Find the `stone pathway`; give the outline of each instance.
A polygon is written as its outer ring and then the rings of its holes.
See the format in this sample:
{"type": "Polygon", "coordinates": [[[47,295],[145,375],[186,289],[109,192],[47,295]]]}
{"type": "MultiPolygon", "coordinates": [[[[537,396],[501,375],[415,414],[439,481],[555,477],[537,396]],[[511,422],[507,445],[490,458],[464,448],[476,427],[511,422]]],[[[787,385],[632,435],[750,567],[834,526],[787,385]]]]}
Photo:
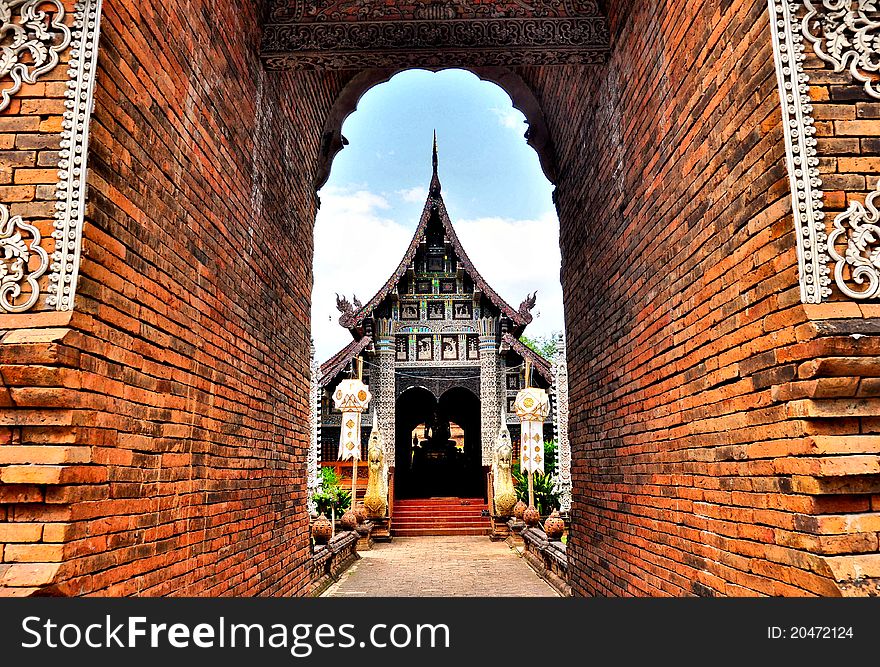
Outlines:
{"type": "Polygon", "coordinates": [[[362,558],[324,593],[324,597],[555,597],[557,592],[537,576],[521,557],[503,542],[492,542],[486,537],[421,537],[417,538],[395,538],[391,543],[377,543],[372,550],[361,553],[362,558]]]}

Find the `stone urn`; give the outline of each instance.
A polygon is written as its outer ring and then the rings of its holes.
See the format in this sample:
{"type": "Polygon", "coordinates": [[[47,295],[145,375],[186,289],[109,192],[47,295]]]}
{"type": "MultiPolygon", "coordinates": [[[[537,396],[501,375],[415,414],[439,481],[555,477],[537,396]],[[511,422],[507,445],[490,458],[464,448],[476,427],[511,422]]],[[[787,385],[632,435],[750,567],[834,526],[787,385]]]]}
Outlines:
{"type": "Polygon", "coordinates": [[[316,544],[322,545],[327,543],[332,536],[333,530],[333,526],[327,517],[323,513],[312,523],[311,532],[316,544]]]}
{"type": "Polygon", "coordinates": [[[513,510],[513,515],[517,521],[523,521],[524,514],[528,506],[521,500],[514,505],[513,510]]]}
{"type": "Polygon", "coordinates": [[[528,507],[523,514],[523,520],[527,526],[532,527],[536,526],[540,521],[540,514],[534,506],[528,506],[528,507]]]}
{"type": "Polygon", "coordinates": [[[354,510],[354,513],[357,519],[357,524],[363,524],[367,519],[367,511],[363,504],[359,504],[354,510]]]}
{"type": "Polygon", "coordinates": [[[552,541],[559,541],[564,533],[565,529],[565,524],[558,510],[554,510],[544,522],[544,530],[548,538],[552,541]]]}
{"type": "Polygon", "coordinates": [[[350,509],[343,514],[340,520],[340,523],[345,530],[350,531],[355,530],[358,524],[358,519],[355,513],[350,509]]]}

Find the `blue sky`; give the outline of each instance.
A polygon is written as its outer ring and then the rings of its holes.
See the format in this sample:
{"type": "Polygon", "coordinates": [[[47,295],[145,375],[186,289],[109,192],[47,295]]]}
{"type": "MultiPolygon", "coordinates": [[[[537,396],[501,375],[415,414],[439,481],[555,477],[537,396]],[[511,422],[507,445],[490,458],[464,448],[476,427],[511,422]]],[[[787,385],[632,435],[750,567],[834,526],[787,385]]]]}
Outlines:
{"type": "Polygon", "coordinates": [[[517,306],[529,291],[538,290],[537,318],[526,333],[540,336],[563,328],[562,302],[559,273],[558,223],[551,198],[552,188],[541,169],[537,155],[525,142],[526,121],[502,89],[460,69],[435,73],[411,69],[368,91],[342,128],[349,144],[335,159],[329,181],[320,193],[322,204],[316,224],[313,306],[313,333],[319,360],[325,360],[350,340],[350,334],[338,326],[334,293],[356,294],[363,301],[369,299],[395,269],[415,229],[424,204],[431,175],[431,146],[433,131],[437,129],[444,200],[463,245],[477,267],[507,301],[517,306]]]}

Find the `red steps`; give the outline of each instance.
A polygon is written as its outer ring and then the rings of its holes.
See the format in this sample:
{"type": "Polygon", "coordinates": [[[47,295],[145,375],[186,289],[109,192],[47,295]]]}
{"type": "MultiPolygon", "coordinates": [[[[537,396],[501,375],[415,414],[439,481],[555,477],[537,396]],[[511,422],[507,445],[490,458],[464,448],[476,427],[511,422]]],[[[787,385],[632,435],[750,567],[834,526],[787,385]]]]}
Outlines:
{"type": "Polygon", "coordinates": [[[491,523],[488,516],[483,516],[482,512],[488,509],[488,505],[481,499],[443,498],[404,500],[394,501],[391,535],[402,537],[443,536],[478,536],[489,535],[491,531],[491,523]]]}

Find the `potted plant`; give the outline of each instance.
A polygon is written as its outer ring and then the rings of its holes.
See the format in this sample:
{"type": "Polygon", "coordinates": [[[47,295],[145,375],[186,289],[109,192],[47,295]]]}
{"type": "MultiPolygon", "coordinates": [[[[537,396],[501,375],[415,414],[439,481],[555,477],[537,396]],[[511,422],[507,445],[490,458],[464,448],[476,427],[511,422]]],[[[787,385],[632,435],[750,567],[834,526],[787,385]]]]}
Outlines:
{"type": "Polygon", "coordinates": [[[341,515],[351,506],[351,492],[340,486],[340,479],[333,468],[323,467],[320,472],[320,491],[312,496],[316,504],[318,513],[329,516],[335,530],[336,517],[341,515]]]}

